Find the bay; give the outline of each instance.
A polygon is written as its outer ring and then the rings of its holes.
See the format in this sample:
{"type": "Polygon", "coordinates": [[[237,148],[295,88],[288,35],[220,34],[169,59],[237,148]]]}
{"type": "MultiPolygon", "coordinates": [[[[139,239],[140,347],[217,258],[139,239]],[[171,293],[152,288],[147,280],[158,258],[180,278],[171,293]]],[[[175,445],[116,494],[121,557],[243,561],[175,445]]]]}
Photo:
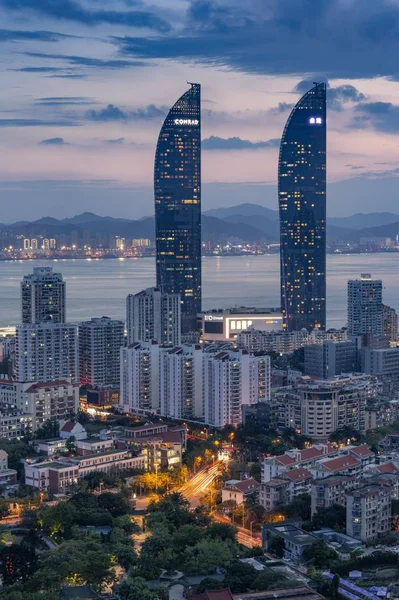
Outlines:
{"type": "MultiPolygon", "coordinates": [[[[0,326],[15,325],[20,322],[20,283],[24,275],[32,272],[33,266],[52,266],[54,271],[62,273],[67,284],[67,317],[69,321],[79,321],[102,315],[125,320],[125,298],[130,293],[136,293],[155,284],[155,262],[153,258],[140,259],[8,261],[0,262],[0,326]]],[[[203,257],[203,309],[238,306],[273,307],[279,305],[279,254],[257,256],[221,257],[203,257]]],[[[399,254],[380,253],[376,254],[327,255],[327,327],[340,327],[346,325],[346,292],[348,279],[358,277],[362,273],[371,273],[373,277],[382,279],[384,287],[384,302],[397,310],[399,309],[399,254]]]]}

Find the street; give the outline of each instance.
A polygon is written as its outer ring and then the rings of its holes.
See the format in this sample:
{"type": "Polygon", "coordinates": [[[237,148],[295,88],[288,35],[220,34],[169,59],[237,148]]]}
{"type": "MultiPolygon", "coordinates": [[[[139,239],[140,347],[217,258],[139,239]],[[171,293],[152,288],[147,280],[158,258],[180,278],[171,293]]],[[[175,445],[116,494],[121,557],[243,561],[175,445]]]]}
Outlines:
{"type": "Polygon", "coordinates": [[[214,481],[218,473],[220,461],[217,461],[210,466],[203,468],[199,471],[179,489],[182,494],[190,503],[193,508],[194,508],[200,505],[200,498],[203,496],[214,481]]]}

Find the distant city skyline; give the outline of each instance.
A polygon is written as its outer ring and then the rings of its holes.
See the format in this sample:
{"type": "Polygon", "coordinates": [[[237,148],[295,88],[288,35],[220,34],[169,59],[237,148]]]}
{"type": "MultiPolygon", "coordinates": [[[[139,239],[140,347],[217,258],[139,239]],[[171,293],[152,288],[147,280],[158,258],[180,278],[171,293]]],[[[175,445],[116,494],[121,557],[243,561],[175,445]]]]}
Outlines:
{"type": "Polygon", "coordinates": [[[291,108],[313,81],[328,81],[329,214],[334,216],[373,211],[378,200],[378,210],[395,211],[399,156],[398,143],[399,86],[396,61],[397,35],[393,29],[399,17],[398,2],[383,0],[377,6],[359,1],[318,3],[316,7],[302,0],[265,1],[213,0],[153,0],[152,5],[124,0],[98,0],[95,4],[81,0],[66,0],[58,5],[30,0],[0,0],[2,87],[0,118],[2,162],[0,166],[0,198],[7,208],[0,220],[7,222],[44,216],[65,217],[85,210],[119,217],[138,218],[152,213],[152,168],[158,131],[167,112],[187,80],[203,84],[203,210],[249,200],[277,209],[276,179],[279,137],[291,108]],[[351,34],[350,39],[341,32],[343,21],[351,34]]]}

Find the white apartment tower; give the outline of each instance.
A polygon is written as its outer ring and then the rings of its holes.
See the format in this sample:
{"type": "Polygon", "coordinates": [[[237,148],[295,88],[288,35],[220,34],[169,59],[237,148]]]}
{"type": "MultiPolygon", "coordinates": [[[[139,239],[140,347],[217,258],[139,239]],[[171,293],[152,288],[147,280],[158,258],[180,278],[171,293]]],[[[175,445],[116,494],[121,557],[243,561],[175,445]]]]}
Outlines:
{"type": "Polygon", "coordinates": [[[161,414],[177,419],[198,420],[204,418],[203,397],[203,381],[202,366],[203,354],[200,345],[187,345],[175,347],[164,352],[160,356],[160,408],[161,414]]]}
{"type": "Polygon", "coordinates": [[[148,342],[154,340],[163,345],[171,345],[176,346],[181,343],[181,302],[179,294],[170,294],[162,293],[159,288],[148,288],[134,295],[128,295],[126,301],[127,327],[127,341],[128,345],[138,342],[148,342]]]}
{"type": "Polygon", "coordinates": [[[38,323],[64,323],[66,319],[65,286],[61,273],[54,273],[52,267],[35,267],[32,274],[24,276],[21,286],[21,298],[22,302],[21,319],[23,324],[38,323]]]}
{"type": "Polygon", "coordinates": [[[120,407],[125,412],[136,414],[147,411],[155,411],[159,409],[160,401],[159,387],[160,353],[160,348],[157,342],[137,342],[126,347],[120,348],[120,407]]]}
{"type": "Polygon", "coordinates": [[[93,318],[89,321],[83,322],[79,324],[79,367],[80,381],[82,385],[98,386],[109,385],[119,386],[120,378],[120,349],[124,344],[124,322],[111,319],[107,317],[93,318]]]}
{"type": "Polygon", "coordinates": [[[78,342],[78,327],[74,324],[60,323],[20,324],[16,329],[16,380],[20,382],[48,382],[69,379],[73,382],[79,381],[78,342]]]}
{"type": "Polygon", "coordinates": [[[372,279],[371,274],[362,274],[360,279],[352,280],[348,280],[348,334],[354,336],[365,334],[380,335],[384,334],[383,317],[382,290],[382,280],[372,279]]]}
{"type": "Polygon", "coordinates": [[[270,399],[270,358],[266,356],[257,357],[249,355],[247,351],[241,350],[237,352],[223,351],[216,353],[203,353],[203,377],[204,413],[205,423],[217,427],[222,427],[228,424],[238,425],[242,420],[242,405],[250,405],[270,399]]]}

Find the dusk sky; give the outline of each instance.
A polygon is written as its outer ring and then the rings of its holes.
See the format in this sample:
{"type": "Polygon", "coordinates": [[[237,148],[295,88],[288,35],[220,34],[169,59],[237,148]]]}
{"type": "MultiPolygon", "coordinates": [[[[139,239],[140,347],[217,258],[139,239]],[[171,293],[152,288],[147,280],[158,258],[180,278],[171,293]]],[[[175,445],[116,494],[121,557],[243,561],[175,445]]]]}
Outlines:
{"type": "Polygon", "coordinates": [[[314,81],[328,80],[328,212],[332,217],[360,212],[390,211],[398,213],[399,151],[399,0],[193,0],[0,0],[0,37],[2,80],[0,96],[0,223],[45,216],[66,217],[85,211],[133,219],[153,214],[152,176],[156,140],[167,110],[188,87],[186,81],[201,82],[203,102],[202,127],[203,149],[203,210],[251,201],[277,209],[276,185],[279,138],[292,106],[314,81]]]}

